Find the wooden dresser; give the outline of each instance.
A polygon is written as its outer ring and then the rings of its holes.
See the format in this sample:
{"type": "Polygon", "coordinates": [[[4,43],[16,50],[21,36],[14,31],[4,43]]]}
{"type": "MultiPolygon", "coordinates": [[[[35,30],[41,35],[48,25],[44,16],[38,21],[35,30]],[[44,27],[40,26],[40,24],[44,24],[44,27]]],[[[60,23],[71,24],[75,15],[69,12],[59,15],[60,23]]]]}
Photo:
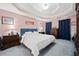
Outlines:
{"type": "Polygon", "coordinates": [[[20,39],[19,35],[9,35],[7,36],[3,36],[3,39],[1,41],[1,48],[2,50],[10,47],[15,46],[20,44],[20,39]]]}

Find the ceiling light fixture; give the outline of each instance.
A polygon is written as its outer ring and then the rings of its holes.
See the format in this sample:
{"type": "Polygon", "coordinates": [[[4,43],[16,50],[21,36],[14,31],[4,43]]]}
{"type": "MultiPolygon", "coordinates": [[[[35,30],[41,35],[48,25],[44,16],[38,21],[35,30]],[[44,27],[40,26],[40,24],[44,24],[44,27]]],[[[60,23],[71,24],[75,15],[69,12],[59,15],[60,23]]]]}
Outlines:
{"type": "Polygon", "coordinates": [[[46,10],[47,8],[48,10],[49,4],[48,3],[44,3],[42,6],[44,7],[42,8],[46,10]]]}

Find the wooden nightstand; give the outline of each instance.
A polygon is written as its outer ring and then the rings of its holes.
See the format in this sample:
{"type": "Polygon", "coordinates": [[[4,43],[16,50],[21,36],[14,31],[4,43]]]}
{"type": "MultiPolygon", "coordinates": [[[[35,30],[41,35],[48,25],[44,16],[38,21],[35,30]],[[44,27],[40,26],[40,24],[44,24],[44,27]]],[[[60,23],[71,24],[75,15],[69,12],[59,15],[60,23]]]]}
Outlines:
{"type": "Polygon", "coordinates": [[[45,34],[45,32],[44,32],[40,32],[38,33],[45,34]]]}

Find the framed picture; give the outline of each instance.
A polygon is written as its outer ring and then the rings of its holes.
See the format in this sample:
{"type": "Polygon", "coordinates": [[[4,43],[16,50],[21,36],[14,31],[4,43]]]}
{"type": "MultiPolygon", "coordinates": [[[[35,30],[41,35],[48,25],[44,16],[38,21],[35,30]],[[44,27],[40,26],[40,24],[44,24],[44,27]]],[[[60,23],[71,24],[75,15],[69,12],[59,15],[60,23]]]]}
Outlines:
{"type": "Polygon", "coordinates": [[[30,21],[26,20],[25,23],[26,24],[30,26],[33,26],[34,25],[34,21],[30,21]]]}
{"type": "Polygon", "coordinates": [[[14,24],[14,19],[11,17],[2,17],[2,24],[10,24],[10,25],[14,24]]]}

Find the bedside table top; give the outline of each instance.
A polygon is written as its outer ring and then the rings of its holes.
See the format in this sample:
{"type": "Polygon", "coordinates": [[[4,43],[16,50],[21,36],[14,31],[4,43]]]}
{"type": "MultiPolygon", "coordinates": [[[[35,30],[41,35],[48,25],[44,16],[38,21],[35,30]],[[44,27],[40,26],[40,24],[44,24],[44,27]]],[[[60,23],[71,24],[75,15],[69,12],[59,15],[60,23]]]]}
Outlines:
{"type": "Polygon", "coordinates": [[[45,32],[44,32],[40,32],[38,33],[45,34],[45,32]]]}

